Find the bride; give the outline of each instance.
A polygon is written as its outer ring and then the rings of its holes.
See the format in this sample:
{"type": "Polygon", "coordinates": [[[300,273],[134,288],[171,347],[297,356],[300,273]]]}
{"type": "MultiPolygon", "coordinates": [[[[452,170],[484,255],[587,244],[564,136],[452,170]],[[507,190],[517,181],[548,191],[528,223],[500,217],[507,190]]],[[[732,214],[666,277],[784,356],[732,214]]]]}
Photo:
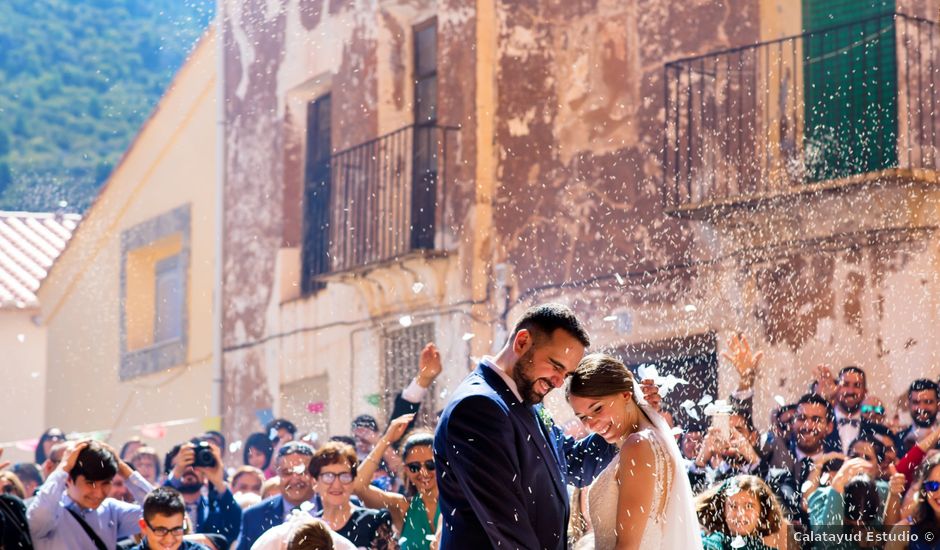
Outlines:
{"type": "Polygon", "coordinates": [[[620,453],[590,486],[588,494],[588,512],[593,529],[592,533],[578,541],[576,548],[604,550],[625,549],[702,549],[700,530],[694,510],[692,492],[680,458],[678,448],[667,424],[656,412],[636,399],[633,377],[624,364],[615,358],[602,354],[590,354],[582,360],[566,386],[566,395],[577,416],[591,431],[600,434],[607,442],[620,446],[620,453]]]}

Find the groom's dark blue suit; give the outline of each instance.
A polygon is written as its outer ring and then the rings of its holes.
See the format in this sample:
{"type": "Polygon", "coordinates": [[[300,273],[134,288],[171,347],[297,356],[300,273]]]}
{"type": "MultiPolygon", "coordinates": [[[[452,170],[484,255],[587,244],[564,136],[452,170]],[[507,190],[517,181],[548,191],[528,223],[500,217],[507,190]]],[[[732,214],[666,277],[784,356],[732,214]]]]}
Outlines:
{"type": "Polygon", "coordinates": [[[578,441],[564,435],[557,426],[546,426],[539,416],[540,407],[521,404],[503,379],[488,365],[483,363],[460,384],[442,415],[435,436],[434,446],[443,532],[441,550],[489,548],[535,550],[562,550],[566,549],[569,506],[566,485],[587,486],[615,456],[617,449],[596,435],[578,441]]]}

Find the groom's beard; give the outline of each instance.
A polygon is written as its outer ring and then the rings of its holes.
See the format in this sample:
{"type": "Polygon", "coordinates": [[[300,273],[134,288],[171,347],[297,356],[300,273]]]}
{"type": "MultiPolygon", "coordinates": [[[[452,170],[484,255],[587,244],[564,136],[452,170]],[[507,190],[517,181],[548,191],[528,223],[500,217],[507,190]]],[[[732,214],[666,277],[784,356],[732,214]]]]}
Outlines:
{"type": "Polygon", "coordinates": [[[515,383],[524,405],[534,405],[542,402],[546,394],[539,394],[535,389],[535,385],[540,381],[545,381],[551,389],[552,387],[551,382],[544,378],[532,379],[530,374],[532,369],[533,363],[534,348],[530,348],[515,364],[513,368],[512,378],[515,383]]]}

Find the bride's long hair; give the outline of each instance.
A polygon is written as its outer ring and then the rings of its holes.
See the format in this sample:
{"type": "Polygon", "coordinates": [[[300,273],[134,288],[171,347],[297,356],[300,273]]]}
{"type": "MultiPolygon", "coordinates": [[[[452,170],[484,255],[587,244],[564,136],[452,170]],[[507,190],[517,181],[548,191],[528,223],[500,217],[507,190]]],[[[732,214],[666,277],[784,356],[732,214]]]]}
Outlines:
{"type": "Polygon", "coordinates": [[[635,386],[633,375],[621,361],[609,355],[601,353],[593,353],[584,357],[572,375],[568,380],[565,388],[566,398],[573,396],[592,398],[602,397],[629,392],[635,398],[634,390],[635,386]]]}

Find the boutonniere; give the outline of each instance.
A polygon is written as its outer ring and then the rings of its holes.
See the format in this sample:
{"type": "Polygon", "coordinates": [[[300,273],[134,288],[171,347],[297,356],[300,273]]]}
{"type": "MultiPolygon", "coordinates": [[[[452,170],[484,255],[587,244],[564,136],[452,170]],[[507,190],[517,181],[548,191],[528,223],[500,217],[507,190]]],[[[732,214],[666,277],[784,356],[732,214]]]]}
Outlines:
{"type": "Polygon", "coordinates": [[[554,422],[550,413],[544,406],[540,406],[537,410],[537,414],[542,423],[550,433],[554,425],[554,422]]]}

